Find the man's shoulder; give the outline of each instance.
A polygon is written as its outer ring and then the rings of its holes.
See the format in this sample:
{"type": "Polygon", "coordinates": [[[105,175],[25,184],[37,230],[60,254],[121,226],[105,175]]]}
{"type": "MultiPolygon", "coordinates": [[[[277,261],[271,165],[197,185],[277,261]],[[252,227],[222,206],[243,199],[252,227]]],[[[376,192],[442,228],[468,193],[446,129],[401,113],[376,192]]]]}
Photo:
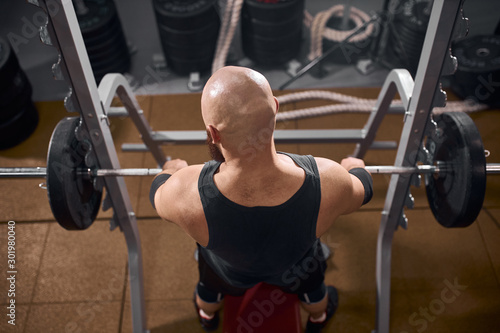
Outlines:
{"type": "Polygon", "coordinates": [[[202,164],[197,164],[195,165],[191,165],[187,167],[181,169],[174,173],[169,180],[172,185],[184,185],[184,186],[190,183],[190,182],[197,181],[198,178],[204,165],[202,164]]]}
{"type": "Polygon", "coordinates": [[[341,165],[338,163],[330,159],[321,157],[314,157],[315,160],[319,171],[321,175],[321,173],[325,173],[337,172],[342,169],[343,169],[341,165]]]}

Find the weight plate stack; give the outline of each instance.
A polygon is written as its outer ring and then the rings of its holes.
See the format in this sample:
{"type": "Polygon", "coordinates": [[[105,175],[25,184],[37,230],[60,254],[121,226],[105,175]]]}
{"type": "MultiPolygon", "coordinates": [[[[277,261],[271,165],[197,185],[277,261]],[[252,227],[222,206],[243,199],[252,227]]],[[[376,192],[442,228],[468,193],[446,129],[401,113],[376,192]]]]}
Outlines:
{"type": "Polygon", "coordinates": [[[452,54],[457,58],[458,66],[457,70],[452,77],[451,84],[451,88],[456,95],[464,99],[473,99],[481,103],[487,104],[494,107],[500,107],[500,36],[496,35],[480,35],[461,40],[452,44],[452,54]]]}
{"type": "MultiPolygon", "coordinates": [[[[366,55],[371,45],[372,38],[369,35],[366,39],[355,42],[348,42],[337,48],[326,57],[325,60],[340,64],[351,64],[355,62],[360,58],[366,55]]],[[[327,22],[326,27],[338,31],[348,31],[356,28],[356,23],[351,19],[348,20],[347,28],[342,29],[342,24],[343,18],[339,16],[332,16],[327,22]]],[[[323,37],[323,54],[340,43],[323,37]]]]}
{"type": "Polygon", "coordinates": [[[404,67],[415,77],[421,53],[430,16],[431,4],[430,0],[404,0],[399,7],[398,14],[394,16],[393,28],[390,32],[388,42],[388,46],[394,67],[404,67]]]}
{"type": "Polygon", "coordinates": [[[168,66],[176,73],[182,75],[186,75],[192,72],[206,72],[211,68],[220,28],[220,20],[216,6],[216,0],[152,0],[162,46],[168,66]]]}
{"type": "Polygon", "coordinates": [[[77,17],[94,75],[95,79],[99,83],[103,76],[109,73],[125,73],[130,69],[131,61],[127,43],[116,8],[115,3],[111,0],[84,0],[84,4],[87,9],[85,12],[77,11],[77,17]]]}
{"type": "Polygon", "coordinates": [[[268,66],[275,66],[282,65],[296,56],[300,50],[302,37],[303,16],[305,0],[277,0],[270,2],[255,0],[245,0],[242,10],[242,19],[241,23],[242,31],[242,45],[245,55],[259,65],[268,66]]]}
{"type": "Polygon", "coordinates": [[[32,92],[32,87],[26,75],[20,66],[16,55],[8,43],[4,39],[0,38],[0,149],[8,149],[20,143],[29,137],[36,128],[38,123],[38,113],[31,100],[32,92]]]}

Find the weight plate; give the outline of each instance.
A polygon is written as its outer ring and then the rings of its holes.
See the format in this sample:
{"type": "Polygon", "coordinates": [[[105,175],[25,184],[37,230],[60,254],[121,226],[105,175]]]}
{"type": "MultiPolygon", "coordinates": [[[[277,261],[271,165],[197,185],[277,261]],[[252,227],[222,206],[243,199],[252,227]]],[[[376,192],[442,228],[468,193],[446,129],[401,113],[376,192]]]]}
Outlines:
{"type": "Polygon", "coordinates": [[[220,20],[215,6],[216,0],[154,0],[153,5],[157,21],[157,23],[170,28],[178,30],[194,30],[205,26],[216,20],[220,20]]]}
{"type": "Polygon", "coordinates": [[[452,54],[457,57],[459,71],[478,73],[486,73],[500,70],[500,36],[492,35],[479,35],[472,37],[453,43],[452,48],[452,54]]]}
{"type": "Polygon", "coordinates": [[[244,29],[247,34],[251,35],[262,36],[280,36],[285,35],[298,26],[303,26],[303,13],[298,13],[298,15],[292,16],[286,16],[287,20],[275,21],[261,21],[250,17],[248,13],[242,13],[242,18],[241,22],[243,31],[244,29]]]}
{"type": "Polygon", "coordinates": [[[430,13],[432,5],[429,0],[405,0],[401,5],[400,9],[400,13],[396,16],[396,20],[400,20],[403,26],[405,26],[412,30],[417,31],[426,31],[430,16],[430,13]]]}
{"type": "Polygon", "coordinates": [[[168,67],[172,69],[175,72],[180,75],[186,75],[195,72],[205,73],[211,69],[213,59],[213,55],[212,57],[208,57],[200,59],[194,60],[189,60],[182,58],[167,57],[167,63],[168,67]]]}
{"type": "Polygon", "coordinates": [[[242,9],[242,14],[248,15],[248,17],[254,19],[265,22],[274,22],[287,21],[291,17],[295,17],[298,15],[303,15],[305,3],[305,0],[280,0],[273,2],[267,2],[252,0],[245,0],[242,9]]]}
{"type": "Polygon", "coordinates": [[[177,46],[186,45],[192,45],[197,46],[201,44],[215,44],[218,38],[220,25],[220,22],[217,20],[201,28],[193,30],[177,30],[160,24],[158,25],[160,36],[162,41],[169,45],[177,46]]]}
{"type": "Polygon", "coordinates": [[[500,82],[500,36],[492,35],[478,35],[473,37],[461,40],[452,44],[452,54],[457,57],[458,67],[452,78],[451,86],[453,91],[460,97],[464,99],[469,98],[492,106],[496,106],[500,105],[500,89],[496,88],[496,82],[500,82]]]}
{"type": "Polygon", "coordinates": [[[209,58],[213,58],[215,51],[216,46],[215,41],[211,44],[206,44],[200,47],[196,45],[187,45],[175,46],[171,45],[163,44],[163,48],[166,58],[172,58],[191,60],[197,60],[209,58]]]}
{"type": "Polygon", "coordinates": [[[51,209],[55,218],[60,225],[66,229],[71,230],[82,230],[87,228],[92,224],[96,217],[99,210],[102,195],[102,191],[95,189],[92,179],[86,179],[77,173],[80,168],[87,168],[85,162],[85,158],[91,146],[87,141],[79,141],[76,137],[76,132],[80,122],[79,117],[69,117],[61,120],[56,126],[49,143],[47,163],[47,180],[46,178],[48,196],[51,209]]]}
{"type": "Polygon", "coordinates": [[[434,135],[427,138],[426,146],[433,157],[433,163],[442,163],[446,171],[434,175],[430,174],[426,175],[426,189],[429,205],[435,217],[440,224],[447,228],[458,227],[467,227],[475,221],[482,207],[484,199],[486,186],[486,165],[484,149],[480,134],[472,119],[465,113],[452,112],[439,115],[435,119],[438,129],[442,134],[438,136],[434,135]]]}
{"type": "Polygon", "coordinates": [[[192,17],[205,12],[215,4],[216,0],[154,0],[153,3],[157,11],[161,14],[165,16],[186,17],[192,17]]]}
{"type": "Polygon", "coordinates": [[[85,5],[89,10],[83,15],[78,15],[77,17],[82,34],[85,40],[86,39],[98,37],[103,33],[104,33],[111,28],[117,15],[115,4],[112,0],[85,0],[85,5]]]}
{"type": "Polygon", "coordinates": [[[275,51],[271,50],[254,48],[247,44],[243,44],[243,50],[246,56],[256,63],[262,66],[266,67],[270,67],[282,65],[288,61],[294,58],[299,53],[300,49],[300,43],[294,43],[293,47],[283,48],[275,51]]]}
{"type": "Polygon", "coordinates": [[[0,149],[6,149],[11,148],[19,144],[28,138],[35,130],[38,124],[39,119],[37,110],[31,101],[9,119],[0,123],[0,149]]]}
{"type": "Polygon", "coordinates": [[[8,42],[1,38],[0,39],[0,88],[2,90],[12,84],[12,81],[14,77],[20,69],[17,57],[15,53],[8,42]]]}
{"type": "Polygon", "coordinates": [[[12,118],[31,102],[32,87],[25,74],[22,70],[19,70],[17,74],[14,77],[12,82],[10,86],[0,91],[0,122],[6,121],[12,118]]]}
{"type": "Polygon", "coordinates": [[[275,51],[279,51],[283,49],[292,49],[296,47],[296,45],[300,45],[302,34],[302,26],[298,26],[294,29],[289,31],[286,35],[278,36],[251,36],[247,34],[243,29],[242,32],[242,41],[243,47],[247,48],[257,48],[258,50],[275,51]]]}
{"type": "Polygon", "coordinates": [[[104,76],[109,73],[125,73],[129,71],[131,64],[130,57],[126,57],[122,56],[115,61],[109,62],[104,62],[93,64],[91,64],[95,78],[98,84],[104,76]]]}
{"type": "Polygon", "coordinates": [[[92,48],[98,48],[105,44],[110,40],[114,40],[118,36],[124,36],[121,38],[125,39],[121,25],[121,22],[116,15],[111,22],[108,28],[102,30],[97,36],[91,37],[84,37],[84,42],[87,49],[92,48]]]}
{"type": "Polygon", "coordinates": [[[128,46],[123,38],[117,38],[108,41],[106,45],[103,45],[99,48],[86,49],[91,62],[105,61],[119,56],[123,57],[128,56],[129,53],[128,46]]]}

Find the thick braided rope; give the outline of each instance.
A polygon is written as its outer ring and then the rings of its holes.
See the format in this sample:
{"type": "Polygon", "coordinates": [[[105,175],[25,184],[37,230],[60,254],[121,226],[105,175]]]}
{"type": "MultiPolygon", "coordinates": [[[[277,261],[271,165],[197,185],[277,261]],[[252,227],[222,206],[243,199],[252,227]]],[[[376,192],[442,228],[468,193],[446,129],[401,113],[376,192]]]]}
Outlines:
{"type": "MultiPolygon", "coordinates": [[[[277,116],[277,121],[286,121],[320,116],[341,113],[362,113],[373,112],[377,101],[376,99],[370,99],[360,98],[333,92],[321,91],[308,91],[278,96],[277,98],[280,104],[284,104],[301,101],[322,99],[323,100],[331,100],[341,102],[340,104],[335,104],[283,112],[279,112],[277,116]]],[[[463,101],[448,101],[446,106],[442,108],[434,108],[432,113],[437,114],[445,112],[475,112],[488,109],[487,105],[478,103],[472,100],[467,100],[463,101]]],[[[397,106],[402,106],[401,100],[394,100],[392,105],[397,106]]]]}
{"type": "MultiPolygon", "coordinates": [[[[323,38],[337,42],[340,42],[353,33],[366,22],[370,20],[370,17],[364,12],[355,7],[351,7],[349,17],[356,25],[354,29],[343,31],[335,30],[327,27],[326,24],[331,17],[334,16],[341,17],[345,9],[345,5],[336,5],[326,10],[320,12],[313,18],[311,14],[306,11],[304,17],[304,22],[306,26],[310,27],[311,35],[310,52],[308,56],[309,60],[314,59],[322,55],[323,51],[322,50],[323,38]]],[[[374,24],[369,24],[365,30],[351,37],[349,41],[352,42],[357,42],[362,41],[369,37],[373,32],[374,28],[374,24]]]]}
{"type": "Polygon", "coordinates": [[[217,42],[218,48],[215,55],[212,67],[212,73],[221,68],[224,67],[228,52],[234,36],[240,17],[243,4],[243,0],[233,0],[228,2],[224,16],[223,26],[226,29],[222,29],[217,42]],[[223,32],[227,29],[227,34],[223,32]],[[221,45],[219,49],[219,47],[219,41],[221,45]]]}

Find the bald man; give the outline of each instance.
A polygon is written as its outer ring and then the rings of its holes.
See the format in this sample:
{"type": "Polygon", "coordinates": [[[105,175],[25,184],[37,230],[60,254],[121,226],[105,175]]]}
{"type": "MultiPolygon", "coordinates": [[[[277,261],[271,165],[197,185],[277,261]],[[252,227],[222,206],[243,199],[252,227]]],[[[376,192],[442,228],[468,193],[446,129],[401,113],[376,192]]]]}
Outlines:
{"type": "Polygon", "coordinates": [[[306,332],[320,332],[337,309],[338,299],[336,288],[324,285],[325,259],[319,239],[339,216],[356,210],[371,199],[372,181],[362,160],[351,158],[344,159],[340,164],[328,159],[276,152],[273,136],[279,104],[264,76],[253,70],[241,67],[224,67],[213,74],[206,84],[201,97],[201,109],[208,137],[207,141],[213,160],[203,165],[189,165],[183,160],[168,161],[153,182],[150,198],[160,217],[178,225],[197,242],[199,251],[199,282],[196,287],[195,305],[202,327],[207,331],[216,330],[219,319],[218,313],[224,295],[243,295],[246,290],[261,281],[278,286],[285,292],[297,294],[304,309],[310,314],[306,332]]]}

